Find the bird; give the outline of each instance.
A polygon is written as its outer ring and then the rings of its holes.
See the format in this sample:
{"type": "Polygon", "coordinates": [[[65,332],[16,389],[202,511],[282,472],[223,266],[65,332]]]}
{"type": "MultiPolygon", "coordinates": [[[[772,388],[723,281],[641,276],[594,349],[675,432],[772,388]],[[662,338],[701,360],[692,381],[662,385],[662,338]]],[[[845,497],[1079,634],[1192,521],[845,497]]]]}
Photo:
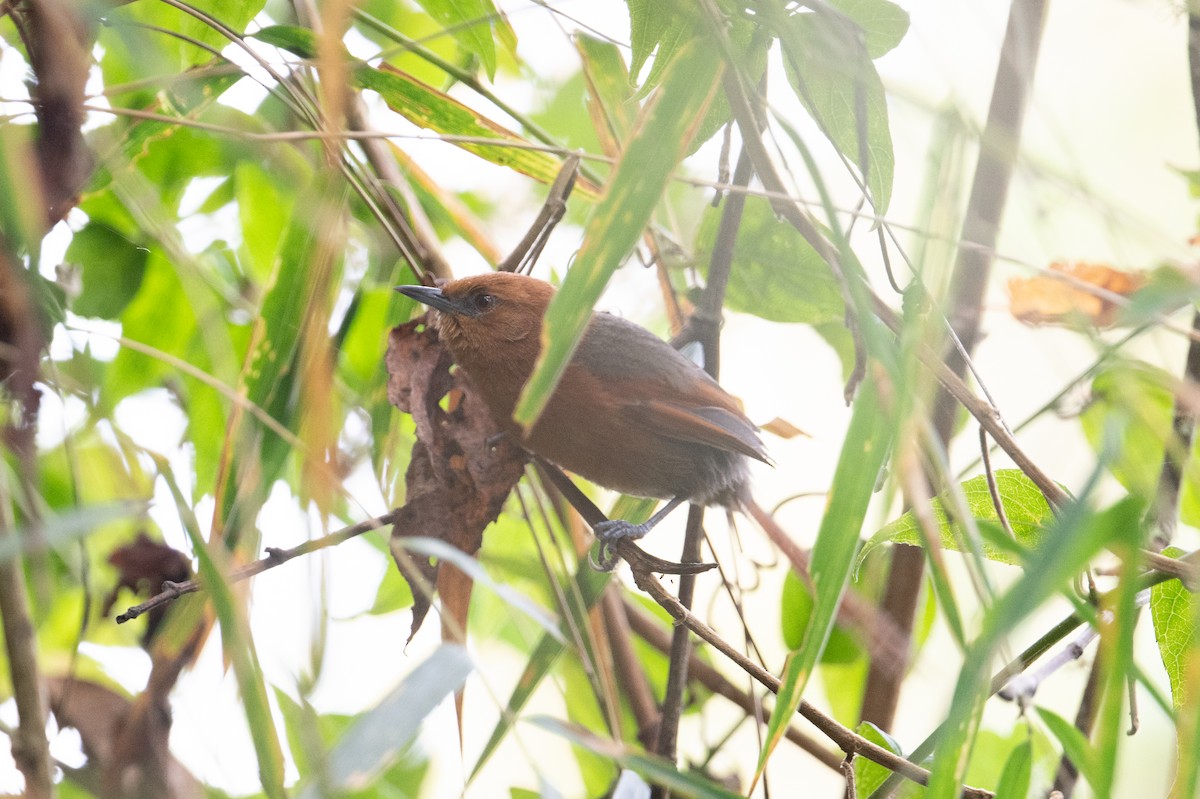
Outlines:
{"type": "Polygon", "coordinates": [[[621,538],[639,539],[683,502],[738,508],[749,502],[749,459],[770,463],[766,448],[737,400],[697,365],[642,326],[607,312],[595,312],[540,417],[527,432],[512,419],[513,411],[541,353],[543,319],[556,290],[546,281],[513,272],[494,272],[444,282],[441,286],[402,285],[395,290],[436,310],[433,325],[452,356],[486,404],[499,428],[530,452],[603,487],[631,495],[668,500],[667,504],[641,525],[618,519],[595,525],[593,531],[604,544],[601,563],[607,559],[608,547],[621,538]]]}

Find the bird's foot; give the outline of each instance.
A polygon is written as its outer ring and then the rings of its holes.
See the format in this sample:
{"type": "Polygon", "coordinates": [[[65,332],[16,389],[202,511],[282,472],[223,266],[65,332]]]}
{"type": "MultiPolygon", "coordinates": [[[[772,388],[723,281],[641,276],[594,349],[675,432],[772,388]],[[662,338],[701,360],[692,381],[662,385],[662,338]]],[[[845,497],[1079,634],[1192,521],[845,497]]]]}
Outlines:
{"type": "Polygon", "coordinates": [[[593,526],[593,531],[600,544],[598,556],[591,559],[593,567],[601,571],[611,571],[615,566],[618,559],[614,546],[621,540],[634,540],[639,539],[646,535],[653,525],[644,523],[636,524],[620,519],[601,522],[593,526]]]}

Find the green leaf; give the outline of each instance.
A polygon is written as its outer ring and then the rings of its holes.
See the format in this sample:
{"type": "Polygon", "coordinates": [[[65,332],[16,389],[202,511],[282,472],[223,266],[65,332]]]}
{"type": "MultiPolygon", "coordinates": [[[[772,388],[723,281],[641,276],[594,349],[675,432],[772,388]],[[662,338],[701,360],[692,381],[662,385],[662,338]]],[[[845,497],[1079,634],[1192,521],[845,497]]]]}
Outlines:
{"type": "Polygon", "coordinates": [[[538,363],[518,402],[513,418],[520,424],[530,426],[541,412],[557,384],[591,316],[592,309],[614,271],[636,244],[695,132],[718,78],[719,61],[697,40],[679,54],[658,92],[644,109],[634,136],[630,139],[602,199],[585,227],[583,244],[573,265],[547,312],[542,335],[543,346],[538,363]]]}
{"type": "Polygon", "coordinates": [[[876,59],[893,49],[899,44],[908,30],[911,18],[904,9],[889,0],[827,0],[828,4],[852,20],[864,33],[867,52],[871,59],[876,59]]]}
{"type": "Polygon", "coordinates": [[[762,774],[768,758],[780,740],[800,704],[805,686],[829,639],[843,591],[849,581],[858,544],[858,538],[878,475],[889,450],[895,427],[882,405],[875,384],[869,378],[860,388],[850,423],[828,495],[829,503],[819,529],[812,553],[811,573],[815,594],[814,610],[800,646],[789,655],[757,767],[756,778],[762,774]]]}
{"type": "Polygon", "coordinates": [[[492,30],[495,23],[503,41],[515,43],[515,35],[503,16],[498,13],[491,0],[416,0],[435,19],[443,25],[464,48],[481,59],[489,79],[494,80],[497,63],[497,58],[492,30]]]}
{"type": "MultiPolygon", "coordinates": [[[[1016,547],[1004,546],[1001,539],[991,536],[982,542],[984,555],[991,560],[1012,565],[1022,563],[1021,552],[1038,549],[1046,534],[1046,529],[1053,519],[1053,515],[1042,493],[1024,473],[1017,469],[1001,469],[994,472],[997,489],[1016,540],[1016,547]]],[[[909,511],[874,534],[863,546],[858,559],[859,566],[873,549],[887,543],[923,546],[925,541],[914,513],[909,511]]],[[[985,522],[998,522],[998,516],[987,483],[987,475],[978,475],[962,483],[959,488],[973,518],[985,522]]],[[[956,524],[951,524],[945,509],[946,499],[940,496],[931,501],[931,510],[938,523],[939,543],[942,548],[960,552],[965,551],[962,533],[956,524]]]]}
{"type": "Polygon", "coordinates": [[[249,267],[247,271],[263,283],[269,279],[294,207],[295,194],[290,191],[289,181],[282,179],[278,172],[268,172],[255,162],[241,161],[236,164],[233,177],[243,244],[249,267]]]}
{"type": "Polygon", "coordinates": [[[819,125],[832,144],[851,162],[857,165],[863,176],[876,212],[881,215],[886,213],[892,190],[894,159],[884,88],[868,52],[863,31],[848,18],[823,6],[816,6],[813,11],[788,15],[777,23],[787,74],[798,98],[819,125]]]}
{"type": "MultiPolygon", "coordinates": [[[[1150,609],[1159,653],[1168,676],[1172,697],[1172,705],[1177,713],[1192,698],[1193,686],[1187,678],[1185,667],[1188,655],[1200,644],[1200,632],[1197,628],[1197,621],[1200,617],[1200,601],[1177,580],[1170,580],[1151,587],[1150,609]]],[[[1184,554],[1183,550],[1170,546],[1161,553],[1167,557],[1177,558],[1184,554]]]]}
{"type": "Polygon", "coordinates": [[[631,53],[629,70],[631,79],[636,80],[650,55],[659,44],[673,18],[674,4],[664,0],[627,0],[630,18],[631,53]]]}
{"type": "MultiPolygon", "coordinates": [[[[76,509],[72,508],[61,514],[49,515],[41,520],[39,544],[43,542],[55,549],[93,534],[101,527],[111,522],[142,517],[148,508],[148,503],[143,501],[128,501],[84,506],[76,509]]],[[[0,540],[0,563],[28,551],[34,539],[21,527],[16,527],[0,540]]]]}
{"type": "Polygon", "coordinates": [[[14,252],[20,252],[36,246],[45,232],[44,203],[40,195],[40,177],[37,172],[37,159],[31,136],[31,126],[6,124],[0,126],[0,234],[14,252]]]}
{"type": "MultiPolygon", "coordinates": [[[[870,796],[891,774],[890,770],[865,757],[859,756],[854,761],[855,787],[859,796],[870,796]]],[[[855,731],[864,738],[903,758],[904,753],[899,743],[887,733],[870,722],[861,722],[855,731]]]]}
{"type": "Polygon", "coordinates": [[[149,251],[112,228],[102,223],[93,221],[74,234],[65,255],[66,261],[81,265],[82,289],[73,304],[73,311],[82,316],[117,319],[138,292],[145,274],[149,251]]]}
{"type": "Polygon", "coordinates": [[[256,39],[305,59],[313,59],[317,57],[318,43],[316,33],[309,29],[295,26],[283,25],[272,25],[258,29],[247,36],[256,39]]]}
{"type": "MultiPolygon", "coordinates": [[[[814,325],[844,322],[845,308],[841,291],[828,265],[793,227],[779,220],[767,200],[749,195],[746,200],[742,221],[738,230],[726,296],[726,307],[776,322],[803,323],[814,325]]],[[[706,270],[717,237],[722,209],[709,207],[705,212],[697,237],[697,258],[706,270]]]]}
{"type": "MultiPolygon", "coordinates": [[[[359,87],[377,92],[391,109],[418,126],[446,135],[494,140],[497,144],[454,142],[459,147],[497,165],[507,167],[547,184],[553,183],[561,167],[561,159],[547,153],[521,147],[526,140],[445,94],[411,77],[385,65],[379,69],[364,66],[354,70],[354,80],[359,87]]],[[[586,196],[591,190],[582,181],[579,188],[586,196]]]]}
{"type": "Polygon", "coordinates": [[[995,791],[995,799],[1027,799],[1031,785],[1033,761],[1032,752],[1032,741],[1026,740],[1016,746],[1011,752],[1005,764],[995,791]]]}
{"type": "MultiPolygon", "coordinates": [[[[369,788],[388,767],[395,763],[403,751],[417,735],[422,722],[443,700],[461,687],[473,668],[470,656],[463,647],[452,644],[443,644],[418,666],[386,697],[374,708],[355,719],[330,753],[328,765],[330,783],[338,790],[357,791],[369,788]]],[[[322,795],[319,784],[309,783],[299,794],[300,799],[314,799],[322,795]]]]}
{"type": "MultiPolygon", "coordinates": [[[[1036,558],[1030,559],[1020,579],[987,610],[979,637],[971,644],[961,670],[950,709],[943,725],[943,735],[932,766],[928,795],[929,799],[951,799],[958,796],[987,695],[988,671],[995,649],[1017,625],[1037,609],[1046,599],[1069,583],[1094,555],[1114,540],[1140,531],[1140,521],[1144,506],[1134,498],[1126,498],[1100,513],[1091,513],[1082,500],[1065,509],[1048,531],[1036,558]]],[[[1085,499],[1095,487],[1098,477],[1094,474],[1083,494],[1085,499]]]]}
{"type": "Polygon", "coordinates": [[[1050,710],[1038,707],[1036,712],[1051,733],[1059,742],[1063,749],[1063,753],[1076,767],[1080,775],[1092,785],[1096,786],[1095,777],[1099,763],[1094,748],[1075,725],[1050,710]]]}
{"type": "Polygon", "coordinates": [[[1109,470],[1125,488],[1136,495],[1148,498],[1155,495],[1166,440],[1170,431],[1172,398],[1168,386],[1172,378],[1161,370],[1136,361],[1120,361],[1098,372],[1092,381],[1090,402],[1079,418],[1087,440],[1097,452],[1104,452],[1110,456],[1106,462],[1109,470]]]}

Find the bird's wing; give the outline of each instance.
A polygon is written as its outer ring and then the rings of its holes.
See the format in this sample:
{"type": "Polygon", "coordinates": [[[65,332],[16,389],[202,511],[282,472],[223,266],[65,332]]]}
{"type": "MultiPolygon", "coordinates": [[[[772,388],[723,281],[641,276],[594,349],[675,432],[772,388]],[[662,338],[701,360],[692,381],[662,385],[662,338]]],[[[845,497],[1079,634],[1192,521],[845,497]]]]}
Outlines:
{"type": "Polygon", "coordinates": [[[764,446],[751,423],[731,411],[715,406],[695,407],[685,406],[661,400],[649,400],[626,405],[622,410],[627,417],[652,432],[678,440],[703,444],[727,451],[739,453],[766,463],[770,463],[764,446]]]}

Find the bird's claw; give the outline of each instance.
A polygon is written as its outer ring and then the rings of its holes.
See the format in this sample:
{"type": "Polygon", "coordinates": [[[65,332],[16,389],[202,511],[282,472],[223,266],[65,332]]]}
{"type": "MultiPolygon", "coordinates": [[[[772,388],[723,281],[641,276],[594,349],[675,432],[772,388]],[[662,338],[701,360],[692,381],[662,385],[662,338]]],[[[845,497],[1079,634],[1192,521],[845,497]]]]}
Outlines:
{"type": "Polygon", "coordinates": [[[620,519],[600,522],[593,526],[593,531],[600,544],[598,555],[590,558],[592,566],[600,571],[611,571],[615,566],[618,559],[615,546],[620,540],[636,540],[646,535],[651,527],[645,524],[636,524],[620,519]]]}

